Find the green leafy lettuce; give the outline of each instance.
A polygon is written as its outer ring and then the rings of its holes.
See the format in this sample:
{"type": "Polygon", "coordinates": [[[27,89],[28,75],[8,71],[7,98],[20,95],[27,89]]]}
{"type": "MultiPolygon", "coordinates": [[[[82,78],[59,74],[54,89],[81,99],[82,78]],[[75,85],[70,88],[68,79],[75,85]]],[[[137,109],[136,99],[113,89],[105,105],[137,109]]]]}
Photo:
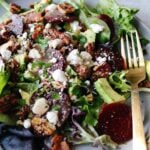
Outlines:
{"type": "Polygon", "coordinates": [[[9,74],[10,76],[9,72],[2,70],[0,72],[0,96],[2,94],[3,90],[7,83],[9,79],[9,74]]]}
{"type": "Polygon", "coordinates": [[[138,9],[133,9],[119,5],[116,1],[117,0],[99,0],[99,4],[97,6],[97,11],[102,14],[106,14],[112,17],[118,26],[119,32],[120,34],[122,31],[129,32],[134,29],[133,23],[133,19],[135,15],[138,11],[138,9]]]}
{"type": "Polygon", "coordinates": [[[117,71],[113,73],[109,76],[109,80],[110,84],[114,86],[114,88],[120,90],[122,92],[129,92],[131,89],[131,87],[127,81],[126,77],[125,76],[127,72],[123,71],[117,71]]]}

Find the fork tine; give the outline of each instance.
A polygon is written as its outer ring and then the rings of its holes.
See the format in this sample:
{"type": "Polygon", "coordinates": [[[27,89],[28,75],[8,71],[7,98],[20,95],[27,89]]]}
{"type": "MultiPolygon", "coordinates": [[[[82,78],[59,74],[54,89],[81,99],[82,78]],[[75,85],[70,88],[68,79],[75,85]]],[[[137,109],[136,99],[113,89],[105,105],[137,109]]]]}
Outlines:
{"type": "Polygon", "coordinates": [[[133,63],[134,67],[138,67],[137,59],[136,55],[135,44],[133,38],[133,34],[135,33],[131,32],[130,36],[131,34],[131,42],[133,54],[133,63]]]}
{"type": "Polygon", "coordinates": [[[132,62],[130,50],[130,47],[128,35],[126,33],[126,45],[127,49],[128,61],[128,67],[131,68],[132,68],[132,62]]]}
{"type": "Polygon", "coordinates": [[[121,37],[121,54],[124,61],[125,69],[127,66],[127,62],[126,59],[127,61],[125,50],[125,46],[124,39],[125,38],[121,37]]]}
{"type": "Polygon", "coordinates": [[[143,52],[140,41],[139,36],[137,32],[137,30],[135,31],[137,44],[138,51],[139,63],[139,67],[141,67],[145,65],[144,60],[143,52]]]}

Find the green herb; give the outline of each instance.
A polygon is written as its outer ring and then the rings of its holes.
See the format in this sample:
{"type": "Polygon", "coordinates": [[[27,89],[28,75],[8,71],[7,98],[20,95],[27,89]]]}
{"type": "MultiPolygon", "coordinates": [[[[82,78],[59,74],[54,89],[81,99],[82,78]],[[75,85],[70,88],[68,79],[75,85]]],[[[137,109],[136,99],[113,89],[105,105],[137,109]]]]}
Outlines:
{"type": "Polygon", "coordinates": [[[87,38],[85,36],[81,35],[79,35],[79,41],[82,46],[86,45],[84,44],[87,43],[87,38]]]}
{"type": "Polygon", "coordinates": [[[36,61],[32,63],[32,69],[36,68],[37,67],[42,68],[40,69],[44,68],[42,69],[47,68],[51,66],[51,64],[46,62],[40,61],[36,61]]]}
{"type": "Polygon", "coordinates": [[[45,3],[39,3],[35,5],[34,4],[34,8],[36,12],[43,12],[47,6],[47,4],[45,3]]]}
{"type": "Polygon", "coordinates": [[[18,106],[21,107],[25,106],[26,104],[26,100],[22,99],[19,99],[18,102],[18,106]]]}
{"type": "Polygon", "coordinates": [[[48,39],[45,38],[41,35],[39,35],[35,41],[37,43],[43,48],[41,49],[44,49],[48,47],[48,39]]]}
{"type": "Polygon", "coordinates": [[[60,98],[60,96],[58,92],[52,92],[52,98],[55,100],[59,100],[60,98]]]}
{"type": "Polygon", "coordinates": [[[77,74],[69,64],[66,69],[67,74],[71,77],[73,76],[77,76],[77,74]]]}
{"type": "Polygon", "coordinates": [[[56,104],[51,108],[56,111],[57,111],[61,108],[60,105],[56,104]]]}

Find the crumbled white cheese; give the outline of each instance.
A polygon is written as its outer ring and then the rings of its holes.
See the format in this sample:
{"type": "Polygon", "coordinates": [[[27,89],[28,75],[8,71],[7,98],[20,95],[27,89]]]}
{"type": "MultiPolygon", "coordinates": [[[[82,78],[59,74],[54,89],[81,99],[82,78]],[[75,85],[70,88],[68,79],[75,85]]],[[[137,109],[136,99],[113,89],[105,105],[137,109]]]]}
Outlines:
{"type": "Polygon", "coordinates": [[[50,61],[50,63],[56,63],[57,61],[57,60],[54,56],[50,61]]]}
{"type": "Polygon", "coordinates": [[[65,76],[65,72],[59,69],[58,69],[56,70],[52,73],[53,80],[54,79],[56,81],[63,82],[61,83],[66,82],[67,82],[67,77],[65,76]]]}
{"type": "Polygon", "coordinates": [[[6,49],[1,49],[0,53],[3,59],[8,60],[9,60],[12,54],[12,52],[10,50],[6,49]]]}
{"type": "Polygon", "coordinates": [[[71,29],[72,27],[73,32],[76,32],[80,30],[82,28],[79,26],[79,22],[77,21],[72,21],[74,22],[70,23],[71,29]]]}
{"type": "Polygon", "coordinates": [[[55,39],[50,41],[49,40],[49,44],[48,42],[50,48],[56,49],[57,47],[61,47],[63,43],[64,42],[60,39],[55,39]]]}
{"type": "Polygon", "coordinates": [[[85,83],[86,85],[90,85],[90,81],[88,80],[86,80],[85,83]]]}
{"type": "Polygon", "coordinates": [[[41,55],[37,49],[31,49],[29,52],[29,56],[28,54],[29,58],[36,59],[40,59],[41,57],[41,55]]]}
{"type": "Polygon", "coordinates": [[[37,98],[32,108],[32,111],[35,115],[36,114],[40,116],[44,114],[48,111],[49,107],[47,100],[44,98],[39,98],[38,100],[37,98]]]}
{"type": "Polygon", "coordinates": [[[48,22],[45,26],[45,29],[50,29],[51,28],[51,24],[49,23],[48,22]]]}
{"type": "Polygon", "coordinates": [[[67,60],[70,64],[75,65],[82,65],[82,64],[87,66],[90,67],[93,65],[92,57],[88,52],[84,51],[83,50],[80,54],[79,52],[76,48],[75,50],[71,51],[67,57],[67,60]]]}
{"type": "Polygon", "coordinates": [[[103,31],[104,27],[98,24],[91,24],[90,27],[93,31],[93,32],[98,33],[102,31],[103,31]]]}
{"type": "Polygon", "coordinates": [[[67,57],[67,62],[68,62],[72,65],[78,65],[79,63],[79,65],[83,64],[83,61],[81,57],[80,56],[78,49],[75,49],[71,51],[67,57]]]}
{"type": "Polygon", "coordinates": [[[92,56],[87,52],[86,51],[82,51],[80,54],[82,58],[82,59],[87,60],[92,60],[92,56]]]}
{"type": "Polygon", "coordinates": [[[0,72],[4,70],[5,69],[5,65],[2,59],[0,59],[0,72]]]}
{"type": "Polygon", "coordinates": [[[25,39],[26,41],[27,37],[27,32],[24,32],[22,36],[24,40],[25,39]]]}
{"type": "Polygon", "coordinates": [[[31,126],[31,120],[29,119],[25,119],[27,120],[24,120],[23,124],[24,128],[30,128],[31,126]]]}
{"type": "Polygon", "coordinates": [[[57,5],[55,4],[51,4],[49,5],[45,8],[45,12],[46,11],[54,12],[57,8],[57,5]]]}
{"type": "Polygon", "coordinates": [[[54,125],[56,125],[58,121],[58,111],[49,111],[51,112],[47,112],[46,117],[49,122],[54,125]]]}
{"type": "Polygon", "coordinates": [[[99,63],[97,64],[104,64],[102,63],[106,62],[106,57],[99,57],[95,60],[99,63]]]}
{"type": "Polygon", "coordinates": [[[6,31],[6,29],[2,29],[1,31],[0,29],[0,34],[3,35],[6,31]]]}
{"type": "Polygon", "coordinates": [[[30,33],[33,33],[35,29],[35,25],[34,24],[30,24],[28,25],[30,29],[30,33]]]}

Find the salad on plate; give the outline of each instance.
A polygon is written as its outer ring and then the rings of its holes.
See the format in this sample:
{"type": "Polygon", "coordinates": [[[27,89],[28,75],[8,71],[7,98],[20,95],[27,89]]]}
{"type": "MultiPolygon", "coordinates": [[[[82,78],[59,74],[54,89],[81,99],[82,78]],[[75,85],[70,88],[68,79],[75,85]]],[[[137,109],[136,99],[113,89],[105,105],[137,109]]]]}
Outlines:
{"type": "MultiPolygon", "coordinates": [[[[5,14],[0,17],[0,25],[0,145],[3,150],[42,150],[70,150],[72,145],[85,144],[91,143],[95,146],[107,147],[116,149],[119,145],[127,142],[132,139],[132,122],[131,109],[128,98],[130,97],[131,84],[127,81],[124,61],[120,53],[120,37],[124,34],[129,32],[135,29],[134,18],[138,10],[120,6],[115,0],[100,0],[98,4],[94,7],[90,7],[82,0],[68,0],[55,3],[50,0],[41,0],[40,2],[31,4],[28,9],[22,7],[15,3],[7,4],[4,0],[0,0],[0,6],[6,9],[5,14]]],[[[141,90],[150,91],[150,62],[146,61],[147,78],[140,84],[141,90]]],[[[141,41],[144,47],[148,42],[145,38],[141,37],[141,41]]]]}

